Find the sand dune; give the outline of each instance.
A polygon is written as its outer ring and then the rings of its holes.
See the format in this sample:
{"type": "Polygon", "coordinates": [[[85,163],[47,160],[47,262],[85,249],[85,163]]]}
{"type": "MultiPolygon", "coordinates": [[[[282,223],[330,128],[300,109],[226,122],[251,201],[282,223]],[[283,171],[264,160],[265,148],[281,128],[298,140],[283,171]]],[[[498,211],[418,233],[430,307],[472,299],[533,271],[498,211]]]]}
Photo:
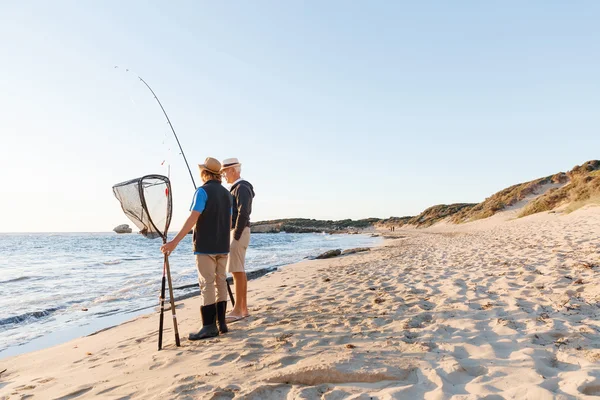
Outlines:
{"type": "MultiPolygon", "coordinates": [[[[600,395],[600,277],[600,207],[589,207],[568,215],[543,213],[512,221],[510,212],[467,225],[438,225],[425,230],[402,229],[396,232],[397,238],[370,252],[298,264],[249,283],[252,317],[230,325],[231,333],[205,342],[190,342],[184,339],[180,348],[175,348],[170,327],[165,334],[167,345],[162,352],[156,351],[157,316],[152,314],[95,335],[41,351],[0,361],[0,395],[1,399],[41,398],[176,399],[489,399],[558,399],[589,398],[600,395]]],[[[186,335],[199,327],[198,299],[186,299],[178,309],[180,332],[186,335]]]]}

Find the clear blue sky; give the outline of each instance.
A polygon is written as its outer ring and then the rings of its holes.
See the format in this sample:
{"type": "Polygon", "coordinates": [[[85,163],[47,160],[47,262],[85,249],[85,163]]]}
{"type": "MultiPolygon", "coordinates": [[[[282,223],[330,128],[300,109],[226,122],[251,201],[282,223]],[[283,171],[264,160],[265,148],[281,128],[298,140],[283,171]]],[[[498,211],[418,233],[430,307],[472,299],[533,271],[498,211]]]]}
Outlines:
{"type": "Polygon", "coordinates": [[[256,186],[253,220],[298,216],[332,219],[413,215],[436,203],[477,202],[507,186],[567,169],[600,156],[600,23],[600,1],[399,2],[291,1],[217,2],[183,1],[8,1],[0,4],[0,166],[3,173],[0,201],[0,231],[107,231],[127,221],[110,189],[115,183],[150,173],[167,173],[162,161],[170,162],[175,202],[175,231],[187,214],[193,188],[164,118],[149,92],[127,68],[147,79],[167,109],[193,169],[207,156],[240,158],[244,165],[243,175],[256,186]]]}

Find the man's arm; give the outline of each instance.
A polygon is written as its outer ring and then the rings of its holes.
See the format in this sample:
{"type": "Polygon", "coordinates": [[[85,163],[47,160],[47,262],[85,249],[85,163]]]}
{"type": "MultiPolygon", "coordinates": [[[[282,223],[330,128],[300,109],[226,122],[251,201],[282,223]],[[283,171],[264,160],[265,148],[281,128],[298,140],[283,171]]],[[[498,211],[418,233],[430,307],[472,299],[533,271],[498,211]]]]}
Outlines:
{"type": "Polygon", "coordinates": [[[236,197],[238,212],[236,221],[234,221],[234,239],[239,240],[250,219],[250,215],[252,196],[250,190],[244,186],[240,186],[237,192],[236,197]]]}

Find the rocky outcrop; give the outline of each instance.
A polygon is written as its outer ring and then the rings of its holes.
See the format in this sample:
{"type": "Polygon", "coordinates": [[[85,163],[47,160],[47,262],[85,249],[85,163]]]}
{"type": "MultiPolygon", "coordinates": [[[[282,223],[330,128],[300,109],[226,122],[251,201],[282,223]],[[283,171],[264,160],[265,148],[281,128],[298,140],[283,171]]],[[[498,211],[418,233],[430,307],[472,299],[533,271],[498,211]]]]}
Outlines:
{"type": "Polygon", "coordinates": [[[130,228],[128,224],[123,224],[114,228],[113,231],[117,233],[117,234],[121,234],[132,233],[132,228],[130,228]]]}
{"type": "Polygon", "coordinates": [[[367,247],[361,247],[363,248],[359,248],[347,249],[341,252],[341,255],[345,255],[357,253],[370,251],[371,249],[367,247]]]}
{"type": "Polygon", "coordinates": [[[251,232],[254,233],[279,233],[281,230],[281,224],[273,223],[275,224],[252,224],[251,228],[251,232]]]}
{"type": "Polygon", "coordinates": [[[341,249],[337,249],[335,250],[331,250],[321,254],[320,255],[315,258],[317,259],[326,259],[336,257],[342,254],[342,253],[341,249]]]}
{"type": "Polygon", "coordinates": [[[343,220],[322,220],[310,219],[295,218],[291,219],[286,219],[263,221],[252,223],[251,230],[254,233],[277,233],[281,232],[292,233],[346,233],[357,233],[364,229],[371,228],[379,219],[375,218],[371,218],[360,220],[353,220],[349,219],[343,220]]]}

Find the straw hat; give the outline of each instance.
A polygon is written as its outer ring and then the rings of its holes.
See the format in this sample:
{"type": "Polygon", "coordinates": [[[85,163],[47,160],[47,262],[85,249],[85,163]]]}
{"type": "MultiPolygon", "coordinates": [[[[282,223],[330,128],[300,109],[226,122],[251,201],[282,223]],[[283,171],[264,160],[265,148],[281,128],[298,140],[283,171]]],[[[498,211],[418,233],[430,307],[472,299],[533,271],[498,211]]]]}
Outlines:
{"type": "Polygon", "coordinates": [[[237,158],[227,158],[229,159],[225,159],[223,162],[222,170],[233,167],[237,166],[241,166],[241,164],[237,158]]]}
{"type": "Polygon", "coordinates": [[[205,170],[206,170],[214,174],[220,174],[221,172],[221,163],[216,159],[211,157],[207,157],[204,163],[205,164],[199,164],[198,166],[200,170],[200,171],[205,170]]]}

